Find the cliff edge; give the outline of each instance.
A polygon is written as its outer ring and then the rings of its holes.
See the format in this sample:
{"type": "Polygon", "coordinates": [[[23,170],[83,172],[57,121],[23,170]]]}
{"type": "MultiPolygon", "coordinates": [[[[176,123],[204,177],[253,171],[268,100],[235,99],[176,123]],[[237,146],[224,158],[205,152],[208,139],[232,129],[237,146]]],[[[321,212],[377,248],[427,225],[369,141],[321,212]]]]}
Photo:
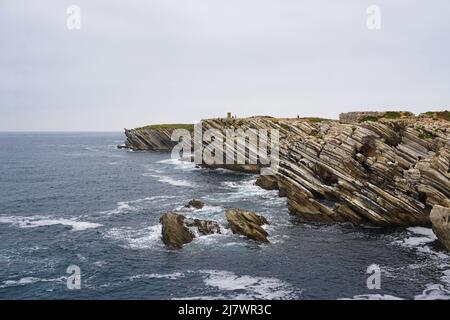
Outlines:
{"type": "MultiPolygon", "coordinates": [[[[265,117],[207,119],[202,121],[203,130],[218,129],[225,133],[225,129],[278,129],[280,134],[279,168],[275,175],[259,177],[257,184],[268,189],[279,189],[281,196],[287,197],[290,212],[305,221],[343,222],[348,221],[358,224],[393,225],[407,226],[416,225],[429,225],[432,206],[450,207],[450,121],[449,112],[430,112],[416,116],[408,112],[393,112],[367,113],[341,114],[341,121],[313,118],[284,119],[265,117]]],[[[126,131],[129,147],[139,150],[169,150],[173,144],[170,140],[170,128],[151,128],[147,130],[130,130],[126,131]]],[[[233,170],[240,170],[240,165],[220,165],[233,170]]]]}

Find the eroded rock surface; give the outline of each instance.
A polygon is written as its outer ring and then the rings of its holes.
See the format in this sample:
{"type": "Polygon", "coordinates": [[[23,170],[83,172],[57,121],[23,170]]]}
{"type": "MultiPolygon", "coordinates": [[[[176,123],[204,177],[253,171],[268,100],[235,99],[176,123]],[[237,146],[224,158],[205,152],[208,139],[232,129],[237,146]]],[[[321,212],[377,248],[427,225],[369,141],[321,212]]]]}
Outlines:
{"type": "Polygon", "coordinates": [[[450,208],[436,205],[433,208],[430,214],[430,219],[432,223],[433,232],[434,232],[441,243],[450,251],[450,208]]]}
{"type": "Polygon", "coordinates": [[[268,234],[261,226],[268,223],[265,217],[258,215],[254,212],[241,210],[242,209],[226,209],[226,217],[231,229],[233,233],[243,235],[250,239],[254,240],[258,242],[269,243],[268,234]]]}
{"type": "Polygon", "coordinates": [[[266,117],[254,117],[242,119],[211,119],[203,121],[203,127],[224,130],[228,128],[253,129],[278,129],[280,133],[279,169],[274,176],[261,176],[257,184],[272,190],[277,185],[281,195],[287,196],[289,211],[305,221],[339,222],[348,221],[358,224],[393,225],[407,226],[418,225],[430,225],[429,214],[434,205],[449,206],[450,190],[450,122],[439,118],[417,117],[402,113],[399,119],[376,118],[354,123],[342,123],[338,121],[318,119],[278,119],[266,117]]]}
{"type": "Polygon", "coordinates": [[[165,213],[160,219],[162,226],[162,240],[168,248],[179,249],[184,245],[193,241],[197,233],[201,235],[206,235],[216,233],[220,233],[220,228],[219,224],[213,221],[194,219],[190,219],[180,214],[174,213],[165,213]]]}
{"type": "Polygon", "coordinates": [[[204,207],[204,203],[202,201],[195,199],[191,200],[185,206],[186,208],[190,208],[201,209],[204,207]]]}
{"type": "MultiPolygon", "coordinates": [[[[266,117],[253,117],[241,119],[216,118],[202,121],[203,130],[218,129],[225,137],[227,129],[262,130],[278,129],[280,134],[279,167],[273,176],[261,176],[257,183],[261,187],[269,189],[278,188],[281,196],[285,196],[291,213],[306,221],[340,222],[348,221],[358,224],[392,225],[407,226],[430,224],[430,212],[434,205],[450,207],[450,125],[448,112],[425,113],[417,117],[407,112],[376,112],[372,114],[365,113],[341,114],[342,122],[317,118],[281,119],[266,117]]],[[[150,131],[145,134],[134,131],[127,131],[128,141],[136,149],[148,149],[154,145],[164,145],[164,143],[153,143],[162,135],[159,131],[154,137],[150,131]]],[[[227,164],[215,166],[240,171],[258,172],[262,164],[227,164]]],[[[225,150],[235,147],[235,141],[225,140],[225,150]]],[[[250,139],[248,150],[257,150],[257,144],[250,139]]],[[[237,149],[236,158],[246,151],[237,149]]]]}

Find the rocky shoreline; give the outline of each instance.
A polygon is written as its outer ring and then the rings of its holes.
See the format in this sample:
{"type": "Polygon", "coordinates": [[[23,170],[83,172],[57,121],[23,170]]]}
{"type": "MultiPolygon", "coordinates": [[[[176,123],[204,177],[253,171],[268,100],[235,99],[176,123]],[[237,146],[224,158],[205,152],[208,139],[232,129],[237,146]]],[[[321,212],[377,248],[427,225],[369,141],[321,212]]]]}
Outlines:
{"type": "MultiPolygon", "coordinates": [[[[370,224],[380,226],[431,226],[430,214],[435,207],[450,208],[450,121],[449,112],[430,112],[416,116],[408,112],[360,112],[341,114],[340,121],[315,118],[282,119],[269,117],[231,118],[222,118],[202,120],[202,130],[215,129],[225,133],[226,129],[277,129],[280,133],[279,168],[275,175],[261,175],[257,182],[258,186],[268,189],[278,189],[280,196],[287,197],[290,213],[305,221],[334,222],[350,222],[356,224],[370,224]]],[[[170,141],[171,128],[126,129],[127,140],[126,146],[135,150],[170,150],[176,142],[170,141]]],[[[249,171],[249,165],[219,165],[231,170],[249,171]]],[[[255,166],[252,171],[258,172],[261,166],[255,166]]]]}
{"type": "MultiPolygon", "coordinates": [[[[165,213],[160,219],[162,227],[161,238],[165,245],[171,249],[181,249],[184,245],[193,241],[196,237],[214,234],[220,234],[222,229],[218,222],[209,220],[190,219],[179,213],[174,212],[165,213]]],[[[261,227],[269,223],[266,218],[251,211],[247,211],[240,209],[227,209],[225,214],[228,224],[228,228],[235,234],[243,236],[259,243],[271,243],[267,238],[269,234],[261,227]]],[[[204,203],[199,200],[193,199],[184,208],[202,209],[204,203]],[[192,206],[193,202],[197,206],[192,206]]]]}

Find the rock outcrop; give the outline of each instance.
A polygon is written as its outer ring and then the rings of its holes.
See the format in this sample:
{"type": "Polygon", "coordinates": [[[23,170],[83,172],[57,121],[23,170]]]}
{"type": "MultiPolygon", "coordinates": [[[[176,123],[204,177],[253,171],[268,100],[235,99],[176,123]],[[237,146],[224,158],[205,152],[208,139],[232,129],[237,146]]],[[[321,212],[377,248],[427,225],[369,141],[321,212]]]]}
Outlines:
{"type": "Polygon", "coordinates": [[[195,199],[191,200],[185,205],[185,208],[189,208],[202,209],[204,207],[204,203],[202,201],[195,199]]]}
{"type": "Polygon", "coordinates": [[[382,112],[364,111],[362,112],[352,112],[342,113],[338,116],[341,123],[357,123],[374,120],[378,120],[383,118],[388,119],[398,119],[402,118],[415,117],[411,112],[399,111],[388,111],[382,112]]]}
{"type": "Polygon", "coordinates": [[[144,150],[165,151],[171,151],[174,146],[179,142],[177,141],[172,141],[171,138],[172,134],[175,129],[185,129],[191,132],[193,131],[193,125],[185,124],[170,124],[166,125],[156,125],[133,129],[125,129],[125,134],[127,138],[125,144],[120,146],[120,148],[127,148],[140,151],[144,150]]]}
{"type": "Polygon", "coordinates": [[[433,231],[436,235],[440,242],[450,251],[450,208],[436,205],[431,211],[430,215],[430,219],[432,223],[432,227],[433,231]]]}
{"type": "MultiPolygon", "coordinates": [[[[341,222],[348,221],[357,224],[394,225],[400,226],[429,225],[431,209],[437,205],[450,207],[450,125],[448,112],[426,113],[417,117],[408,112],[385,112],[374,115],[361,114],[341,115],[342,122],[317,118],[283,119],[264,117],[210,119],[202,121],[203,130],[218,129],[225,137],[227,129],[241,129],[245,131],[249,129],[276,129],[280,132],[279,165],[274,175],[259,177],[257,185],[269,189],[279,189],[281,196],[285,196],[291,213],[306,221],[341,222]]],[[[150,138],[140,134],[136,139],[129,137],[128,141],[135,149],[148,148],[159,135],[150,138]]],[[[259,162],[255,164],[225,164],[217,166],[233,170],[247,170],[250,166],[256,173],[264,165],[259,162]]],[[[243,150],[236,150],[236,157],[249,150],[257,149],[257,144],[250,141],[249,146],[243,150]]],[[[225,149],[235,147],[235,142],[227,140],[223,143],[225,149]]]]}
{"type": "MultiPolygon", "coordinates": [[[[290,212],[305,221],[340,222],[348,221],[358,224],[393,225],[405,226],[418,225],[430,225],[429,214],[434,205],[448,206],[450,194],[450,122],[445,120],[411,116],[407,113],[395,114],[348,124],[336,121],[317,119],[279,119],[264,117],[254,117],[243,119],[211,119],[202,121],[204,130],[210,128],[224,130],[237,127],[244,130],[251,129],[279,129],[280,136],[279,168],[274,176],[260,176],[257,184],[268,189],[279,188],[280,194],[287,197],[290,212]]],[[[229,147],[226,141],[225,148],[229,147]]]]}
{"type": "Polygon", "coordinates": [[[268,234],[261,226],[269,222],[262,216],[258,215],[254,212],[248,211],[244,211],[240,209],[226,209],[226,217],[231,229],[234,234],[238,234],[243,235],[248,238],[254,240],[258,242],[269,243],[268,234]]]}
{"type": "Polygon", "coordinates": [[[160,218],[160,222],[162,225],[162,240],[168,248],[179,249],[185,244],[192,242],[197,233],[201,235],[206,235],[216,233],[220,233],[220,227],[216,222],[196,219],[189,219],[180,214],[172,213],[166,213],[160,218]]]}

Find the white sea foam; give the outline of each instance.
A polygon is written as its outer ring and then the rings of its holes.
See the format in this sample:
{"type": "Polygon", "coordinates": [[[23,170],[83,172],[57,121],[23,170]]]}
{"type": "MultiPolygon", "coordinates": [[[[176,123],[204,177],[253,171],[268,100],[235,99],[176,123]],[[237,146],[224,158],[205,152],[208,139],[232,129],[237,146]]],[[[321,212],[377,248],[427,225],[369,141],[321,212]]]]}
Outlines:
{"type": "Polygon", "coordinates": [[[95,265],[97,267],[101,268],[106,265],[107,265],[107,262],[103,261],[97,261],[92,264],[95,265]]]}
{"type": "Polygon", "coordinates": [[[175,168],[176,169],[186,171],[196,170],[197,169],[195,163],[188,161],[177,159],[167,159],[159,161],[158,162],[158,163],[163,164],[169,164],[174,166],[175,168]]]}
{"type": "MultiPolygon", "coordinates": [[[[256,180],[255,176],[251,176],[251,178],[241,181],[236,182],[234,181],[225,181],[220,184],[231,191],[225,195],[227,197],[221,197],[214,200],[221,202],[228,202],[229,200],[254,199],[256,196],[260,199],[267,200],[273,205],[280,205],[285,204],[286,200],[285,198],[278,198],[278,191],[274,190],[266,190],[260,187],[255,184],[256,180]]],[[[210,198],[215,198],[214,196],[210,196],[210,198]]]]}
{"type": "Polygon", "coordinates": [[[351,299],[339,299],[342,300],[403,300],[403,298],[401,298],[394,296],[390,295],[374,294],[366,294],[362,295],[357,295],[355,296],[351,299]]]}
{"type": "Polygon", "coordinates": [[[217,295],[219,296],[199,296],[187,297],[173,298],[170,300],[203,300],[207,301],[216,300],[225,300],[229,299],[228,297],[221,295],[217,295]]]}
{"type": "Polygon", "coordinates": [[[245,275],[239,276],[229,271],[205,270],[201,270],[200,273],[204,275],[204,279],[203,280],[206,285],[220,289],[220,290],[230,292],[239,291],[231,294],[231,299],[292,299],[297,298],[301,291],[297,290],[287,283],[279,279],[275,278],[256,277],[245,275]]]}
{"type": "MultiPolygon", "coordinates": [[[[443,274],[440,279],[442,283],[438,284],[428,284],[422,294],[415,296],[415,300],[450,300],[450,269],[448,269],[443,271],[443,274]]],[[[443,267],[447,268],[450,266],[446,265],[443,267]]]]}
{"type": "Polygon", "coordinates": [[[135,249],[148,249],[157,247],[162,245],[161,239],[161,234],[162,228],[160,224],[152,226],[143,228],[135,228],[131,227],[123,228],[114,228],[107,230],[104,234],[105,237],[108,238],[121,241],[126,248],[135,249]]]}
{"type": "Polygon", "coordinates": [[[419,254],[424,255],[427,257],[426,261],[415,264],[409,265],[408,268],[413,269],[421,269],[425,267],[431,267],[441,269],[443,273],[440,279],[440,283],[428,283],[422,293],[414,297],[415,299],[420,300],[450,299],[450,271],[447,264],[450,260],[450,255],[435,249],[429,245],[437,239],[431,228],[419,227],[407,227],[408,237],[393,242],[397,244],[413,250],[419,254]]]}
{"type": "Polygon", "coordinates": [[[170,176],[153,174],[144,174],[148,177],[152,177],[155,178],[160,182],[166,183],[177,187],[196,187],[196,185],[186,180],[178,179],[176,179],[170,176]]]}
{"type": "Polygon", "coordinates": [[[72,219],[56,218],[41,216],[0,216],[0,223],[11,224],[17,227],[22,228],[29,228],[49,226],[56,225],[64,225],[72,227],[72,231],[81,231],[93,228],[97,228],[102,226],[101,224],[90,222],[83,221],[79,221],[72,219]]]}
{"type": "Polygon", "coordinates": [[[145,208],[150,204],[150,205],[164,201],[168,199],[176,198],[176,196],[151,196],[153,197],[148,197],[140,199],[133,200],[127,201],[122,201],[117,203],[117,207],[114,209],[101,212],[99,214],[112,215],[119,214],[123,214],[135,212],[145,208]]]}
{"type": "Polygon", "coordinates": [[[180,212],[187,217],[191,218],[208,219],[213,219],[219,222],[225,222],[224,208],[222,206],[206,205],[202,208],[201,209],[189,208],[184,207],[184,205],[180,205],[174,210],[180,212]]]}
{"type": "Polygon", "coordinates": [[[178,272],[173,272],[175,273],[165,274],[152,273],[150,274],[141,274],[132,276],[128,278],[129,280],[148,279],[164,279],[175,280],[181,278],[185,276],[184,273],[178,272]]]}
{"type": "Polygon", "coordinates": [[[63,276],[63,277],[49,279],[34,277],[27,277],[21,278],[17,280],[8,280],[4,281],[0,287],[1,288],[5,288],[12,287],[21,286],[38,283],[39,282],[61,282],[66,280],[68,278],[63,276]]]}
{"type": "Polygon", "coordinates": [[[403,239],[394,241],[395,244],[399,244],[405,247],[413,249],[420,253],[428,255],[430,258],[441,259],[446,259],[450,258],[448,254],[434,250],[427,244],[434,242],[437,238],[431,228],[419,227],[411,227],[406,230],[412,235],[403,239]]]}

